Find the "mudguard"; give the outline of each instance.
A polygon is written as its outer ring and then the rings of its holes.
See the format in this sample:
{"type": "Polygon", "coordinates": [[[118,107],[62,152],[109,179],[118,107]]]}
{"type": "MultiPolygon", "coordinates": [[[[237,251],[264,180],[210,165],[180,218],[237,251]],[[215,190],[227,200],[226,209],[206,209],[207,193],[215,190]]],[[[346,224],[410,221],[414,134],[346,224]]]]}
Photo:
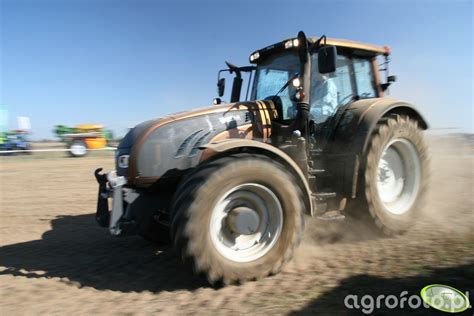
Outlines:
{"type": "Polygon", "coordinates": [[[233,152],[245,149],[250,151],[268,156],[284,164],[296,178],[298,184],[303,193],[306,213],[313,215],[314,206],[312,204],[311,193],[306,176],[305,175],[293,159],[283,151],[275,147],[265,143],[257,141],[245,139],[226,139],[221,141],[209,143],[200,147],[204,151],[202,156],[208,159],[213,156],[213,153],[233,152]]]}
{"type": "Polygon", "coordinates": [[[394,99],[388,98],[379,98],[375,99],[361,100],[353,103],[346,109],[339,122],[336,128],[334,142],[334,146],[343,146],[343,148],[351,148],[351,152],[363,153],[367,150],[368,144],[370,140],[370,136],[379,120],[383,117],[392,114],[404,114],[409,116],[418,121],[419,126],[423,129],[427,129],[428,125],[420,113],[416,110],[414,106],[408,103],[394,99]]]}
{"type": "Polygon", "coordinates": [[[341,185],[340,190],[342,194],[354,198],[357,196],[357,184],[359,179],[359,175],[365,168],[363,158],[369,146],[372,133],[380,119],[393,114],[406,115],[417,121],[419,126],[424,130],[428,128],[427,122],[414,106],[406,102],[390,98],[372,99],[360,100],[353,103],[344,111],[335,129],[333,136],[328,145],[327,152],[329,156],[340,158],[332,160],[340,164],[331,168],[336,178],[343,179],[341,185]]]}

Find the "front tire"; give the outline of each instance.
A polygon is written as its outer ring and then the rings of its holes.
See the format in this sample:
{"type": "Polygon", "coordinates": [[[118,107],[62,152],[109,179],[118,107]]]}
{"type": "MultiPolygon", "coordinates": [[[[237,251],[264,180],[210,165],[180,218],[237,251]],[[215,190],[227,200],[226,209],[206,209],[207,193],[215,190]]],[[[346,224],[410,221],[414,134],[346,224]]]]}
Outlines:
{"type": "Polygon", "coordinates": [[[87,155],[87,146],[85,142],[80,140],[74,140],[69,146],[69,154],[73,157],[83,157],[87,155]]]}
{"type": "Polygon", "coordinates": [[[372,137],[371,144],[366,159],[366,167],[364,175],[365,189],[365,195],[363,199],[363,203],[376,227],[386,235],[394,235],[404,233],[414,224],[421,210],[428,182],[429,170],[428,150],[417,122],[405,116],[397,115],[393,117],[386,118],[379,123],[372,137]]]}
{"type": "Polygon", "coordinates": [[[284,264],[292,258],[294,248],[299,244],[303,228],[303,205],[302,195],[293,176],[281,165],[264,156],[246,154],[226,157],[208,163],[198,168],[179,188],[174,203],[171,227],[172,239],[176,248],[185,262],[190,262],[196,271],[206,274],[210,284],[221,280],[226,284],[261,278],[279,272],[284,264]]]}

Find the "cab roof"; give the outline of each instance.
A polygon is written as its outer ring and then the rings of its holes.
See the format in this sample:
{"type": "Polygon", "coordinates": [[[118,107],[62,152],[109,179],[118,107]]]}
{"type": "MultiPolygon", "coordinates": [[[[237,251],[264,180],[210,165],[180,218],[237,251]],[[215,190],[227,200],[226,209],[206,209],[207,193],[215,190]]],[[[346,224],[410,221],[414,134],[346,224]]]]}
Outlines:
{"type": "MultiPolygon", "coordinates": [[[[340,39],[331,38],[327,38],[326,43],[328,45],[333,45],[337,47],[341,47],[351,49],[357,51],[363,52],[366,54],[370,54],[375,56],[378,55],[390,55],[390,48],[387,46],[381,46],[370,44],[355,41],[340,39]]],[[[319,38],[309,38],[308,40],[312,43],[316,42],[319,38]]]]}
{"type": "MultiPolygon", "coordinates": [[[[349,40],[330,38],[326,38],[326,45],[333,45],[339,48],[350,50],[354,54],[361,56],[368,57],[375,57],[379,55],[383,55],[388,56],[390,53],[390,48],[387,46],[381,46],[353,41],[349,40]]],[[[298,38],[291,38],[266,47],[255,51],[250,55],[250,62],[255,64],[259,62],[264,59],[263,57],[277,51],[287,50],[290,49],[294,49],[296,46],[288,43],[294,43],[298,38]],[[256,56],[256,58],[252,58],[256,56]]],[[[307,39],[310,43],[314,43],[320,39],[312,37],[307,39]]]]}

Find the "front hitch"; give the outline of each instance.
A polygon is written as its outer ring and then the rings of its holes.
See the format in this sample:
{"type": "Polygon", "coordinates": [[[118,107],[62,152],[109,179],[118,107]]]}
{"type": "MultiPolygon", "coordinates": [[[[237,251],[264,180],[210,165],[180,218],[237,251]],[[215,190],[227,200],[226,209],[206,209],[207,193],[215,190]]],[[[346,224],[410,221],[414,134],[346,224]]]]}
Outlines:
{"type": "Polygon", "coordinates": [[[109,222],[109,230],[112,235],[117,236],[122,233],[121,221],[124,214],[124,196],[123,186],[127,183],[126,179],[122,176],[117,176],[116,172],[114,171],[108,173],[106,177],[109,185],[112,189],[112,209],[111,216],[109,222]]]}
{"type": "Polygon", "coordinates": [[[95,170],[94,175],[99,184],[99,188],[96,215],[96,219],[100,226],[104,227],[108,227],[110,234],[114,236],[118,236],[131,234],[135,234],[138,228],[131,205],[136,201],[139,196],[139,193],[132,189],[123,187],[126,185],[127,181],[125,177],[117,175],[116,171],[112,171],[106,174],[101,174],[102,168],[95,170]],[[111,210],[109,210],[109,199],[111,199],[112,204],[111,210]]]}
{"type": "Polygon", "coordinates": [[[107,187],[108,180],[106,174],[101,174],[102,168],[97,168],[94,173],[96,179],[99,184],[98,196],[97,205],[96,216],[96,220],[100,226],[105,227],[109,227],[110,217],[110,213],[108,207],[108,200],[109,190],[107,187]]]}

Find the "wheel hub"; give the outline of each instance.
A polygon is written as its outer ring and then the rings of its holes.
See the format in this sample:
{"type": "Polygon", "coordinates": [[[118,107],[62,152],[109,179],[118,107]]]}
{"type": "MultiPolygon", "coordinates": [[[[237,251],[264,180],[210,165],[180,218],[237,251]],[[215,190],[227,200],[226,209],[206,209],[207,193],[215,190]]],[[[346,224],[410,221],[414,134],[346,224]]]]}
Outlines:
{"type": "Polygon", "coordinates": [[[382,197],[385,202],[392,202],[399,196],[403,189],[404,185],[404,180],[406,176],[403,164],[402,158],[397,151],[392,148],[388,148],[385,152],[384,156],[380,159],[379,168],[378,178],[379,189],[382,197]]]}
{"type": "Polygon", "coordinates": [[[83,155],[86,153],[87,149],[84,145],[80,144],[73,144],[70,148],[70,150],[73,154],[78,156],[83,155]]]}
{"type": "Polygon", "coordinates": [[[248,207],[243,206],[237,207],[231,210],[226,217],[228,225],[231,231],[239,235],[251,235],[256,233],[260,224],[260,219],[258,213],[254,210],[248,207]]]}
{"type": "Polygon", "coordinates": [[[223,194],[222,198],[215,204],[212,213],[209,226],[211,239],[217,251],[223,256],[229,260],[236,262],[247,262],[255,260],[263,256],[272,249],[279,238],[283,225],[283,213],[282,206],[277,196],[267,187],[260,184],[252,183],[246,183],[237,186],[223,194]]]}
{"type": "Polygon", "coordinates": [[[377,185],[378,196],[385,207],[389,212],[395,215],[399,215],[408,211],[413,204],[418,194],[421,177],[421,172],[420,161],[415,147],[408,139],[394,139],[387,145],[382,153],[378,164],[377,185]]]}

